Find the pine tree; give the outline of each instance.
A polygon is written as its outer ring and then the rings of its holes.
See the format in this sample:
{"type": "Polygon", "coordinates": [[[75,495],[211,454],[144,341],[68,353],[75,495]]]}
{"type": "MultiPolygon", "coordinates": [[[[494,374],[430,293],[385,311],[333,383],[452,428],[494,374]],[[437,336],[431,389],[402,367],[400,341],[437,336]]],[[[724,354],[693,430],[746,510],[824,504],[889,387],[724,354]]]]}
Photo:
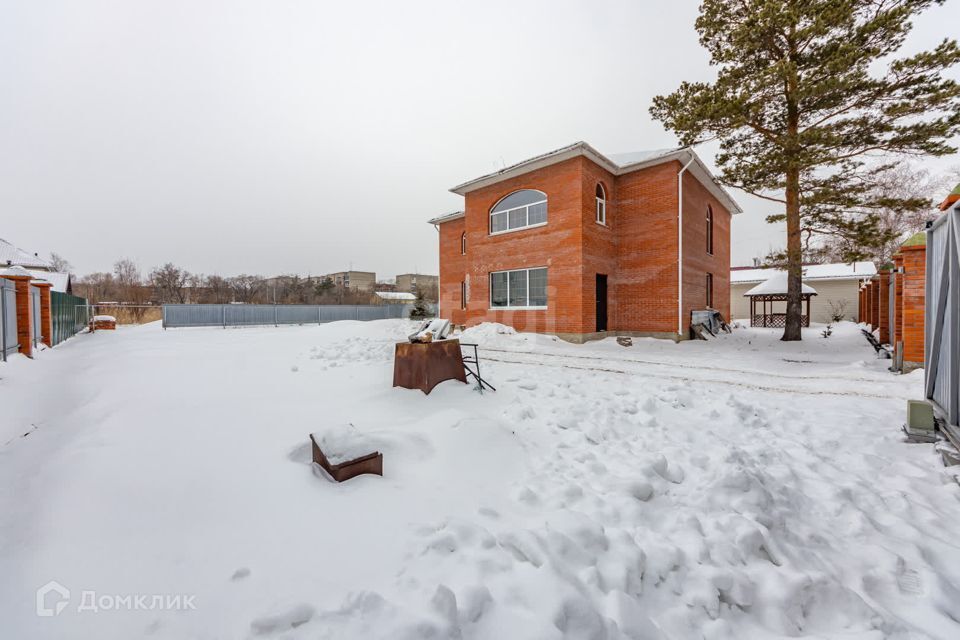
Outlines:
{"type": "Polygon", "coordinates": [[[941,156],[956,151],[946,141],[960,131],[960,93],[958,84],[940,73],[960,61],[960,50],[954,40],[945,40],[934,48],[909,57],[893,58],[911,29],[911,18],[941,0],[703,0],[695,27],[718,72],[715,83],[683,82],[673,94],[655,97],[650,111],[687,145],[718,139],[721,150],[716,159],[722,182],[783,206],[782,212],[767,217],[769,221],[786,220],[787,238],[785,260],[788,273],[787,322],[782,340],[800,340],[802,239],[803,232],[834,234],[848,239],[854,258],[858,247],[878,247],[885,241],[874,209],[919,206],[915,201],[891,199],[876,203],[868,199],[877,178],[905,154],[941,156]]]}

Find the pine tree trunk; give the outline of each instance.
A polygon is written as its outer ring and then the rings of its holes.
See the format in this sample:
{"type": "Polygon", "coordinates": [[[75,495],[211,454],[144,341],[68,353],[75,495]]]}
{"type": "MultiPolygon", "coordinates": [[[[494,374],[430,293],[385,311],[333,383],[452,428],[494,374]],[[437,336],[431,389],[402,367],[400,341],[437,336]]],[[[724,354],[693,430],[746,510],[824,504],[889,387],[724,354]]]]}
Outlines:
{"type": "Polygon", "coordinates": [[[786,341],[798,341],[802,339],[801,323],[802,307],[802,249],[800,229],[799,170],[790,167],[787,171],[785,197],[786,203],[787,245],[787,271],[788,275],[787,304],[784,333],[781,340],[786,341]]]}

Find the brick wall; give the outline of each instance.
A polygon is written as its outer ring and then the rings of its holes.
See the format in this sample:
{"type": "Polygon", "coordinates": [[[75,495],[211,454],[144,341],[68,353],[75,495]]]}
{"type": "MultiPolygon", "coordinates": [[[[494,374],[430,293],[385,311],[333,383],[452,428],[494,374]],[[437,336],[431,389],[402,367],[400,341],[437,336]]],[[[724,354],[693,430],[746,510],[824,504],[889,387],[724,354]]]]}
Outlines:
{"type": "Polygon", "coordinates": [[[711,272],[713,283],[713,308],[719,310],[726,320],[730,321],[730,231],[731,215],[689,171],[683,176],[684,220],[683,246],[684,278],[683,285],[684,327],[689,326],[690,311],[706,308],[706,274],[711,272]],[[707,234],[706,217],[708,203],[713,210],[713,254],[707,253],[707,234]]]}
{"type": "Polygon", "coordinates": [[[903,359],[905,364],[920,365],[924,362],[924,320],[925,286],[926,246],[916,246],[902,247],[899,252],[902,256],[904,273],[902,274],[903,286],[902,308],[903,342],[903,359]]]}
{"type": "Polygon", "coordinates": [[[889,344],[891,339],[889,328],[890,324],[889,315],[889,290],[890,274],[886,271],[881,271],[876,278],[877,285],[879,341],[885,344],[889,344]]]}

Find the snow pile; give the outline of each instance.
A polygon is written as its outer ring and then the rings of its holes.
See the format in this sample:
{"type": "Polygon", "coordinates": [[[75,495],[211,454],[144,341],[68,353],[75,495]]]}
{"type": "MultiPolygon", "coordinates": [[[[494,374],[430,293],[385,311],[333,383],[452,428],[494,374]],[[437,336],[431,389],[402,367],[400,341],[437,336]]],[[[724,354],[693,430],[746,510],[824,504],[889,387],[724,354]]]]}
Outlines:
{"type": "MultiPolygon", "coordinates": [[[[960,539],[960,487],[941,468],[931,445],[905,445],[899,430],[906,399],[921,396],[922,375],[891,376],[851,323],[839,323],[828,340],[811,327],[802,343],[781,343],[777,331],[747,328],[711,342],[639,340],[625,350],[612,339],[577,346],[486,324],[466,330],[460,339],[479,342],[483,373],[499,390],[482,395],[455,381],[443,382],[430,394],[390,387],[392,344],[413,330],[408,322],[378,321],[298,327],[165,331],[151,324],[119,333],[108,341],[86,335],[29,363],[14,356],[0,382],[0,400],[17,435],[0,448],[0,611],[9,637],[88,637],[469,638],[959,638],[955,607],[960,565],[953,540],[960,539]],[[385,459],[384,476],[359,476],[342,485],[321,481],[311,472],[308,430],[322,424],[354,424],[385,459]],[[96,615],[76,611],[84,589],[102,594],[185,593],[197,596],[195,611],[115,610],[96,615]],[[36,587],[55,578],[76,596],[60,616],[40,619],[34,613],[36,587]],[[381,349],[376,359],[352,353],[381,349]]],[[[333,438],[331,448],[345,458],[355,452],[353,435],[333,438]]]]}
{"type": "Polygon", "coordinates": [[[377,452],[377,445],[362,433],[351,423],[336,426],[316,432],[312,436],[329,463],[335,465],[350,461],[377,452]]]}
{"type": "Polygon", "coordinates": [[[94,322],[116,322],[116,317],[109,315],[96,315],[92,318],[94,322]]]}

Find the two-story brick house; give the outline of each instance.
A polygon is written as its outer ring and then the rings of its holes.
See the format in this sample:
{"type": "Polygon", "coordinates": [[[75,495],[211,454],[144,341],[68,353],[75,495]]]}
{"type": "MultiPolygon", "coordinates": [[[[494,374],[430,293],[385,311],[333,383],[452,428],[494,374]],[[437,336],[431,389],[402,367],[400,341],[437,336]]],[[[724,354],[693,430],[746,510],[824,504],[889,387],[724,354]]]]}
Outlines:
{"type": "Polygon", "coordinates": [[[519,330],[554,334],[577,343],[609,334],[679,338],[687,337],[691,311],[714,307],[729,319],[730,229],[731,214],[742,211],[690,148],[605,156],[582,141],[453,187],[451,191],[465,197],[465,209],[429,220],[439,229],[440,261],[440,313],[455,323],[470,326],[486,321],[502,322],[519,330]]]}

